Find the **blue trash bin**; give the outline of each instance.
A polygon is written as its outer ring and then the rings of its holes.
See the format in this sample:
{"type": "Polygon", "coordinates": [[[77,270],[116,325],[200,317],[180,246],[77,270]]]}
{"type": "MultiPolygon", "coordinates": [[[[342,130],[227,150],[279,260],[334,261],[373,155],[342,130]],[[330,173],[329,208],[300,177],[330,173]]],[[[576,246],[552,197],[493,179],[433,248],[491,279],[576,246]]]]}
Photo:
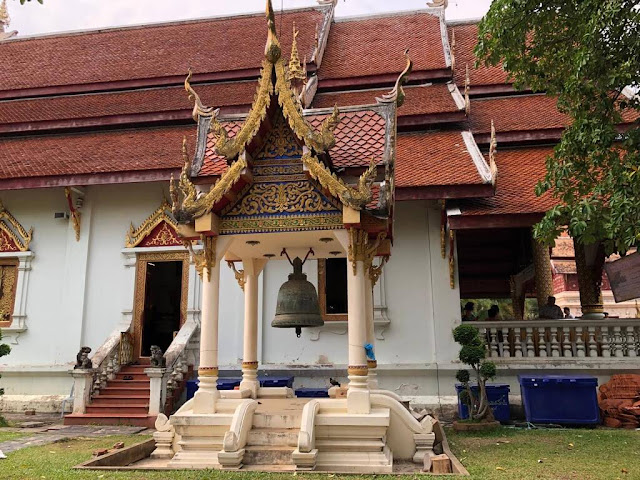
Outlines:
{"type": "Polygon", "coordinates": [[[598,382],[596,377],[577,375],[519,375],[521,395],[527,421],[531,423],[571,425],[594,425],[599,423],[599,411],[597,399],[597,388],[598,382]]]}
{"type": "Polygon", "coordinates": [[[198,390],[199,380],[195,379],[191,380],[188,380],[186,384],[186,400],[192,399],[194,395],[197,390],[198,390]]]}
{"type": "MultiPolygon", "coordinates": [[[[488,400],[493,412],[494,418],[501,423],[508,423],[510,420],[510,413],[509,396],[510,388],[508,384],[487,384],[486,387],[488,400]]],[[[463,384],[456,384],[456,389],[458,396],[458,414],[461,419],[467,419],[469,416],[467,405],[460,400],[460,394],[464,389],[463,384]]],[[[472,392],[475,396],[479,394],[479,390],[476,384],[471,385],[472,392]]]]}
{"type": "Polygon", "coordinates": [[[329,398],[328,389],[326,388],[300,388],[295,390],[296,397],[301,398],[329,398]]]}
{"type": "Polygon", "coordinates": [[[258,377],[258,379],[261,387],[286,387],[291,388],[293,387],[294,377],[292,376],[281,376],[283,377],[275,376],[270,376],[262,375],[258,377]]]}
{"type": "Polygon", "coordinates": [[[227,377],[225,378],[218,378],[217,383],[217,390],[233,390],[240,385],[242,379],[238,377],[227,377]]]}

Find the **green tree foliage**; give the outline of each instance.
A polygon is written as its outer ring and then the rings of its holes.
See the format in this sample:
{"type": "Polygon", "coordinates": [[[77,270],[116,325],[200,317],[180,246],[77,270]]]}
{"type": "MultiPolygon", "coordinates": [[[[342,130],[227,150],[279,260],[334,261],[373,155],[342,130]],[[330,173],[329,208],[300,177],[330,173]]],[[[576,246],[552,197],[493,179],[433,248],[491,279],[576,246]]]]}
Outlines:
{"type": "MultiPolygon", "coordinates": [[[[10,346],[6,344],[2,344],[1,342],[2,338],[2,334],[0,330],[0,358],[9,354],[11,350],[10,346]]],[[[4,394],[4,389],[0,388],[0,395],[4,394]]]]}
{"type": "Polygon", "coordinates": [[[535,188],[538,195],[549,192],[559,200],[559,205],[549,211],[534,230],[536,237],[550,245],[564,226],[568,227],[570,235],[585,244],[602,242],[607,253],[625,252],[640,241],[640,124],[637,119],[640,108],[640,100],[636,94],[629,99],[625,92],[637,92],[640,82],[640,0],[494,0],[488,13],[479,25],[479,39],[475,55],[490,66],[501,63],[515,82],[517,88],[529,88],[558,97],[558,109],[567,114],[571,120],[553,154],[546,162],[547,172],[535,188]],[[635,120],[630,128],[620,129],[624,114],[626,123],[635,120]]]}
{"type": "Polygon", "coordinates": [[[493,414],[488,401],[486,390],[486,382],[496,376],[497,370],[495,364],[486,360],[486,347],[477,328],[469,324],[461,324],[453,330],[454,340],[462,347],[459,354],[460,361],[470,366],[475,373],[479,392],[479,396],[473,393],[470,383],[471,376],[468,370],[459,370],[456,374],[456,379],[465,387],[461,395],[461,400],[467,404],[470,418],[477,421],[493,421],[493,414]]]}

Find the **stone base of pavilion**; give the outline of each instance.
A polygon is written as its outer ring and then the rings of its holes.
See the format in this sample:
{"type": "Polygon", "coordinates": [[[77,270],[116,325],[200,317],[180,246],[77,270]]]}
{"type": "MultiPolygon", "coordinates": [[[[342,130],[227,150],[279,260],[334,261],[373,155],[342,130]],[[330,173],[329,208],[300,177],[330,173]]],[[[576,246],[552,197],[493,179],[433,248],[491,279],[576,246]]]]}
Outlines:
{"type": "Polygon", "coordinates": [[[437,421],[429,415],[419,422],[393,392],[381,390],[349,389],[346,398],[312,399],[290,398],[279,388],[280,397],[269,389],[260,389],[257,398],[222,398],[223,392],[200,392],[168,419],[161,414],[156,424],[157,432],[153,435],[157,446],[150,457],[135,463],[130,467],[148,469],[214,469],[272,471],[312,471],[372,474],[421,472],[425,464],[425,456],[432,457],[434,443],[442,441],[444,435],[437,421]]]}

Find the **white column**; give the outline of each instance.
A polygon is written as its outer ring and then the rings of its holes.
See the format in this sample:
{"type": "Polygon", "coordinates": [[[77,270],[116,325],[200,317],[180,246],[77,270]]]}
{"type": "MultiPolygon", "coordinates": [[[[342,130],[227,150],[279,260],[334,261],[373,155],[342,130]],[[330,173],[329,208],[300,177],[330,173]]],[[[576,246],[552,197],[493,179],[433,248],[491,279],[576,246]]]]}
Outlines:
{"type": "Polygon", "coordinates": [[[218,369],[218,329],[220,261],[215,261],[208,272],[206,267],[203,269],[200,348],[200,364],[198,369],[199,387],[194,397],[193,413],[215,413],[215,403],[220,396],[217,389],[218,369]]]}
{"type": "Polygon", "coordinates": [[[257,378],[258,362],[258,278],[267,261],[260,259],[245,259],[243,263],[245,281],[244,288],[245,302],[242,370],[243,378],[240,386],[240,390],[250,390],[252,398],[257,398],[259,383],[257,378]]]}
{"type": "MultiPolygon", "coordinates": [[[[367,320],[366,321],[366,342],[374,347],[374,354],[375,352],[375,337],[374,316],[373,285],[370,274],[366,273],[365,276],[365,304],[367,320]]],[[[374,390],[378,389],[378,382],[376,370],[377,366],[377,361],[375,360],[367,359],[368,373],[368,383],[369,389],[374,390]]]]}

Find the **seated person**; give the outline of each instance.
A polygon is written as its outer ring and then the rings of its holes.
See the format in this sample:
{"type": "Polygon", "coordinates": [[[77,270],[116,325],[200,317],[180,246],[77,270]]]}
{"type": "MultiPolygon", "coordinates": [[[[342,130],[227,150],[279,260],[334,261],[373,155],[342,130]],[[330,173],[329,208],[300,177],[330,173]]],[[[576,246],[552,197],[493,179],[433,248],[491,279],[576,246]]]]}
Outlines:
{"type": "Polygon", "coordinates": [[[473,302],[467,302],[465,305],[462,316],[462,321],[474,321],[478,318],[473,313],[475,305],[473,302]]]}
{"type": "Polygon", "coordinates": [[[564,319],[564,314],[562,310],[556,303],[556,298],[553,296],[549,296],[547,300],[547,304],[543,306],[539,309],[539,318],[544,319],[564,319]]]}
{"type": "Polygon", "coordinates": [[[571,313],[571,311],[569,307],[564,307],[563,310],[565,319],[574,319],[574,317],[571,313]]]}
{"type": "Polygon", "coordinates": [[[493,305],[489,308],[486,320],[487,321],[496,321],[501,320],[499,313],[500,312],[499,307],[498,305],[493,305]]]}

